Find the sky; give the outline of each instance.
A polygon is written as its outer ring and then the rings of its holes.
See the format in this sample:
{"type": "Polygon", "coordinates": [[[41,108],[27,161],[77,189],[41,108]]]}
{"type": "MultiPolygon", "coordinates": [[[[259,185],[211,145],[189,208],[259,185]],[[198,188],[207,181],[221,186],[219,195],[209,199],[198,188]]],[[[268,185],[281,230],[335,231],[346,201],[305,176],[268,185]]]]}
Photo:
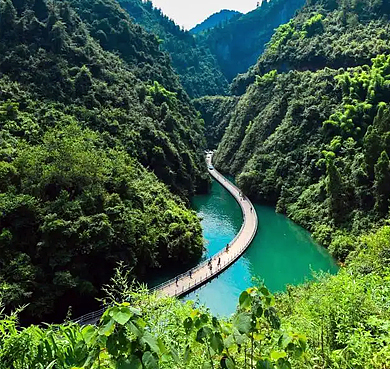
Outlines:
{"type": "Polygon", "coordinates": [[[214,13],[218,12],[223,9],[236,10],[245,13],[256,8],[256,5],[259,0],[152,0],[155,7],[162,9],[163,13],[173,19],[178,25],[182,26],[186,29],[189,29],[200,23],[214,13]]]}

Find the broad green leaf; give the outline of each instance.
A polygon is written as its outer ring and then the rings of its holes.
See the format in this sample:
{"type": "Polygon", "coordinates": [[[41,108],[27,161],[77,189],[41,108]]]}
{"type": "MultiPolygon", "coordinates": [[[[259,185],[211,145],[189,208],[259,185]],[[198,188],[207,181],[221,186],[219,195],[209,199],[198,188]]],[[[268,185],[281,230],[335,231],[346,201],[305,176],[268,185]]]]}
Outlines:
{"type": "Polygon", "coordinates": [[[164,353],[161,357],[161,361],[166,364],[170,362],[171,361],[172,355],[170,355],[166,353],[164,353]]]}
{"type": "Polygon", "coordinates": [[[142,314],[141,310],[137,308],[135,308],[131,306],[129,308],[132,313],[137,316],[141,316],[142,314]]]}
{"type": "Polygon", "coordinates": [[[212,324],[214,328],[218,328],[220,325],[218,319],[216,317],[212,317],[212,324]]]}
{"type": "Polygon", "coordinates": [[[195,319],[194,322],[195,327],[198,328],[202,325],[202,323],[199,317],[195,319]]]}
{"type": "Polygon", "coordinates": [[[263,316],[264,310],[262,306],[260,305],[258,306],[257,306],[255,315],[256,315],[257,318],[261,318],[263,316]]]}
{"type": "Polygon", "coordinates": [[[210,317],[206,314],[202,314],[200,317],[201,322],[204,324],[206,324],[208,322],[209,318],[210,317]]]}
{"type": "Polygon", "coordinates": [[[278,359],[278,360],[276,364],[278,369],[291,369],[291,365],[286,359],[282,358],[278,359]]]}
{"type": "Polygon", "coordinates": [[[132,313],[129,308],[125,307],[115,307],[114,309],[113,307],[111,314],[110,314],[112,317],[118,324],[123,325],[124,325],[129,321],[133,314],[132,313]]]}
{"type": "Polygon", "coordinates": [[[90,344],[92,339],[94,336],[96,332],[96,331],[95,327],[91,325],[88,325],[82,329],[82,332],[81,332],[85,342],[87,343],[85,344],[90,344]]]}
{"type": "Polygon", "coordinates": [[[278,343],[280,347],[285,348],[286,348],[291,341],[292,340],[291,336],[285,333],[279,339],[278,343]]]}
{"type": "Polygon", "coordinates": [[[287,356],[286,352],[282,351],[272,351],[270,356],[271,356],[272,359],[276,361],[277,360],[281,358],[285,358],[287,356]]]}
{"type": "Polygon", "coordinates": [[[184,320],[183,325],[184,327],[187,331],[191,329],[193,325],[193,319],[192,321],[191,317],[188,317],[184,320]]]}
{"type": "Polygon", "coordinates": [[[210,341],[211,348],[216,352],[220,354],[223,351],[224,347],[222,336],[218,332],[214,334],[212,334],[210,341]]]}
{"type": "Polygon", "coordinates": [[[293,353],[295,358],[299,358],[300,357],[303,355],[303,349],[300,347],[295,346],[293,353]]]}
{"type": "Polygon", "coordinates": [[[233,332],[234,338],[237,344],[240,345],[244,344],[248,339],[246,335],[239,332],[237,328],[234,328],[233,332]]]}
{"type": "Polygon", "coordinates": [[[202,366],[202,369],[212,369],[212,366],[210,362],[208,361],[206,362],[204,362],[202,366]]]}
{"type": "Polygon", "coordinates": [[[299,335],[298,339],[299,341],[299,343],[303,351],[305,351],[307,347],[306,337],[302,335],[299,335]]]}
{"type": "Polygon", "coordinates": [[[239,298],[239,302],[240,308],[245,309],[249,307],[251,303],[252,299],[252,298],[248,292],[247,291],[243,291],[240,295],[239,298]]]}
{"type": "Polygon", "coordinates": [[[110,355],[117,356],[119,351],[118,348],[118,343],[116,335],[111,335],[107,340],[106,347],[107,351],[110,355]]]}
{"type": "Polygon", "coordinates": [[[236,368],[234,363],[232,359],[229,356],[227,359],[226,357],[225,364],[227,368],[228,369],[234,369],[236,368]]]}
{"type": "Polygon", "coordinates": [[[144,353],[142,357],[142,362],[145,368],[146,369],[158,369],[158,363],[157,361],[151,352],[148,351],[144,353]]]}
{"type": "Polygon", "coordinates": [[[265,360],[260,360],[257,362],[256,369],[274,369],[274,367],[269,359],[263,359],[265,360]]]}
{"type": "Polygon", "coordinates": [[[229,335],[224,341],[224,346],[229,349],[230,348],[234,345],[234,339],[233,335],[229,335]]]}
{"type": "Polygon", "coordinates": [[[98,333],[100,334],[98,335],[103,335],[108,337],[109,336],[114,332],[116,326],[114,320],[110,319],[109,321],[100,327],[98,333]]]}
{"type": "Polygon", "coordinates": [[[233,323],[240,333],[245,333],[245,334],[249,333],[251,329],[252,323],[251,315],[248,313],[240,313],[234,317],[233,323]]]}
{"type": "Polygon", "coordinates": [[[264,313],[264,317],[265,316],[272,327],[274,329],[279,329],[281,324],[280,318],[278,316],[276,311],[273,307],[269,307],[271,308],[266,309],[264,313]]]}
{"type": "Polygon", "coordinates": [[[159,337],[157,338],[157,342],[160,352],[161,353],[163,353],[161,354],[168,352],[167,349],[164,344],[163,340],[159,337]]]}
{"type": "Polygon", "coordinates": [[[116,368],[117,369],[140,369],[142,368],[142,364],[139,358],[133,355],[129,358],[121,358],[117,361],[116,368]]]}
{"type": "Polygon", "coordinates": [[[265,296],[271,295],[270,294],[269,290],[265,287],[264,286],[260,288],[260,292],[265,296]]]}
{"type": "Polygon", "coordinates": [[[265,339],[265,335],[262,333],[254,333],[253,336],[255,341],[261,341],[265,339]]]}
{"type": "Polygon", "coordinates": [[[150,348],[150,350],[156,353],[160,353],[160,349],[156,338],[150,333],[149,332],[145,332],[141,340],[142,342],[147,344],[150,348]]]}
{"type": "Polygon", "coordinates": [[[136,324],[135,324],[130,320],[128,323],[128,327],[133,334],[138,338],[141,338],[143,334],[141,330],[138,328],[136,324]]]}
{"type": "Polygon", "coordinates": [[[205,338],[209,336],[212,332],[210,328],[206,327],[203,327],[199,329],[197,333],[196,340],[198,342],[203,343],[205,338]]]}

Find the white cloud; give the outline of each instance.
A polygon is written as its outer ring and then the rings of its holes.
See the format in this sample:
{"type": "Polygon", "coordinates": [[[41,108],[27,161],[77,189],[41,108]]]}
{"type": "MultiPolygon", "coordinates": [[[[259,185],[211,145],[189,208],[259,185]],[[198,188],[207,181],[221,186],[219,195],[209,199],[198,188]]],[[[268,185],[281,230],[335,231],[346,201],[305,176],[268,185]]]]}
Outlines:
{"type": "Polygon", "coordinates": [[[152,0],[155,7],[162,9],[163,13],[170,17],[179,25],[187,29],[191,28],[204,20],[212,14],[218,12],[223,9],[236,10],[245,13],[256,8],[256,5],[259,0],[195,0],[191,1],[189,0],[152,0]]]}

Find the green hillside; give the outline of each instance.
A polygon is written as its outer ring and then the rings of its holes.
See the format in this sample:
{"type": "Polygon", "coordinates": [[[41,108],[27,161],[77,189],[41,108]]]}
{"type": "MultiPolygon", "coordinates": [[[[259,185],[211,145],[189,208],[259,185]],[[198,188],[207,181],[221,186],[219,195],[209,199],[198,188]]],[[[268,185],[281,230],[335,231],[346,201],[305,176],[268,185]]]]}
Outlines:
{"type": "Polygon", "coordinates": [[[203,33],[200,43],[208,47],[216,58],[222,72],[229,82],[233,80],[237,74],[246,72],[249,67],[256,63],[257,59],[263,52],[266,44],[271,38],[275,29],[280,25],[287,22],[294,16],[295,12],[304,5],[304,0],[272,0],[262,2],[261,6],[250,12],[239,17],[232,18],[227,24],[216,27],[203,33]]]}
{"type": "Polygon", "coordinates": [[[177,73],[184,88],[191,97],[198,97],[206,95],[223,95],[228,93],[228,83],[221,71],[214,56],[207,47],[201,45],[191,33],[182,29],[166,16],[149,1],[133,0],[120,0],[121,5],[135,22],[141,25],[147,30],[157,35],[162,49],[168,52],[172,60],[172,64],[177,73]]]}
{"type": "Polygon", "coordinates": [[[386,138],[389,130],[387,126],[389,97],[388,84],[388,56],[381,53],[386,50],[389,41],[382,37],[387,30],[386,20],[390,12],[381,2],[369,12],[364,1],[357,2],[355,8],[347,6],[345,1],[336,6],[330,1],[310,4],[295,18],[278,29],[257,65],[249,73],[255,74],[255,82],[250,84],[238,103],[216,155],[216,165],[223,170],[238,175],[238,183],[255,199],[277,205],[279,211],[284,212],[295,221],[305,226],[341,260],[345,260],[349,252],[356,247],[353,237],[381,222],[387,217],[389,195],[387,187],[389,145],[386,138]],[[338,54],[338,65],[347,64],[351,55],[355,55],[349,68],[314,67],[309,53],[306,60],[298,63],[313,66],[314,71],[295,69],[282,73],[273,70],[265,74],[259,73],[272,54],[279,61],[289,49],[291,57],[303,58],[299,47],[305,50],[316,49],[317,60],[326,59],[327,55],[338,54]],[[359,36],[349,46],[326,41],[333,37],[341,42],[345,39],[355,37],[357,30],[359,36]],[[355,19],[356,24],[345,23],[344,19],[355,19]],[[332,36],[335,29],[340,33],[337,37],[332,36]],[[379,49],[370,46],[381,45],[379,49]],[[376,24],[374,33],[370,34],[376,24]]]}
{"type": "Polygon", "coordinates": [[[215,13],[208,17],[208,18],[194,27],[189,31],[193,34],[197,34],[205,31],[206,30],[210,29],[223,24],[230,20],[230,19],[234,17],[238,17],[242,15],[243,14],[237,11],[224,9],[217,13],[215,13]]]}
{"type": "MultiPolygon", "coordinates": [[[[148,1],[81,0],[59,1],[31,0],[0,0],[0,369],[390,369],[390,5],[388,0],[310,0],[294,15],[303,1],[272,0],[250,13],[196,36],[181,30],[148,1]],[[258,203],[270,205],[302,226],[340,262],[338,274],[314,273],[310,280],[273,295],[260,280],[241,293],[233,316],[216,317],[197,301],[181,301],[148,291],[142,283],[153,275],[187,270],[201,259],[205,250],[200,218],[188,207],[193,194],[207,192],[210,184],[204,159],[205,148],[218,148],[212,160],[216,169],[234,176],[242,192],[258,203]],[[103,306],[105,311],[96,324],[83,325],[69,319],[103,306]],[[235,78],[231,87],[234,96],[227,96],[227,81],[219,69],[230,79],[253,63],[269,40],[257,63],[235,78]],[[64,322],[48,326],[45,322],[64,322]]],[[[276,270],[271,256],[260,260],[276,270]]],[[[213,219],[217,227],[227,219],[213,219]]],[[[244,256],[244,268],[252,268],[244,256]]]]}
{"type": "Polygon", "coordinates": [[[155,37],[131,22],[127,14],[113,1],[86,1],[69,3],[24,2],[1,1],[0,20],[0,67],[1,73],[0,92],[0,286],[5,291],[3,301],[7,309],[29,303],[24,317],[40,317],[63,318],[69,305],[73,306],[76,313],[90,309],[94,298],[109,279],[116,264],[120,260],[133,267],[133,275],[142,279],[149,269],[192,263],[201,256],[203,248],[200,224],[195,214],[186,208],[188,197],[197,191],[206,190],[208,185],[202,154],[204,146],[203,125],[171,68],[168,57],[160,51],[155,37]]]}

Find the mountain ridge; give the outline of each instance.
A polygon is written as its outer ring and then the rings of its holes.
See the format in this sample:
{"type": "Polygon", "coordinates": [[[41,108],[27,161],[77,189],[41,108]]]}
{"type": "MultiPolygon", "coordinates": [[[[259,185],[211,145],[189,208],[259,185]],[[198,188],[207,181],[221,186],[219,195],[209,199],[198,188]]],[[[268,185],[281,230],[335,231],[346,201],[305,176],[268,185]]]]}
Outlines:
{"type": "Polygon", "coordinates": [[[242,13],[238,11],[225,9],[223,9],[211,15],[203,21],[195,26],[188,31],[193,34],[197,34],[211,28],[221,25],[221,23],[228,21],[232,18],[235,17],[242,15],[242,13]]]}

